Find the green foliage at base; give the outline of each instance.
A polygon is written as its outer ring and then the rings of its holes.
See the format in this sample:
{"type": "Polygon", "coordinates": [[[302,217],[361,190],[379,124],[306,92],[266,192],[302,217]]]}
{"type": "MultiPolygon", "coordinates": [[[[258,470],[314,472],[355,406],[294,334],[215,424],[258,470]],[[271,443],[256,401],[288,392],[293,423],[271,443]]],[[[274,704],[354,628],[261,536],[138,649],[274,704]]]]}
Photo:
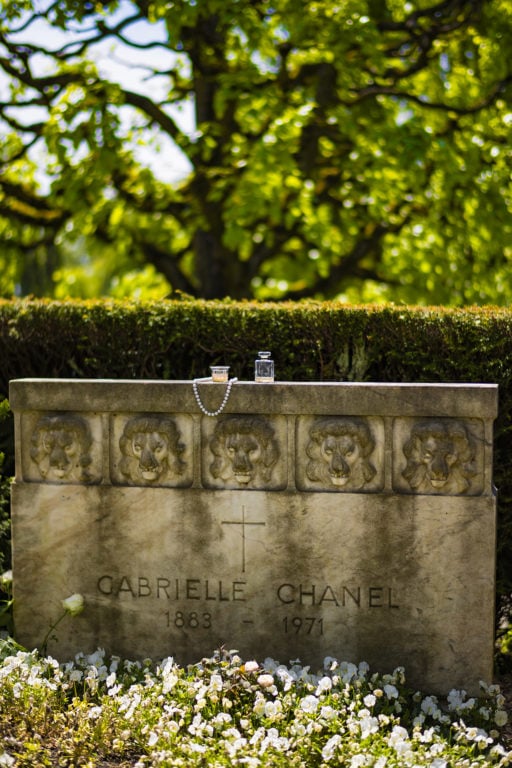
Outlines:
{"type": "Polygon", "coordinates": [[[479,697],[468,698],[465,691],[453,690],[443,699],[409,689],[403,667],[386,674],[371,671],[366,663],[352,664],[328,657],[318,672],[293,661],[287,666],[272,659],[243,661],[235,651],[217,651],[214,655],[186,668],[178,666],[171,657],[158,662],[121,660],[100,650],[90,655],[78,654],[73,661],[60,664],[54,659],[27,652],[6,640],[0,647],[0,766],[59,765],[105,768],[111,766],[138,768],[219,767],[242,765],[252,768],[328,768],[332,766],[388,768],[447,768],[452,765],[473,768],[511,765],[512,755],[499,743],[501,727],[508,721],[499,687],[482,685],[479,697]]]}

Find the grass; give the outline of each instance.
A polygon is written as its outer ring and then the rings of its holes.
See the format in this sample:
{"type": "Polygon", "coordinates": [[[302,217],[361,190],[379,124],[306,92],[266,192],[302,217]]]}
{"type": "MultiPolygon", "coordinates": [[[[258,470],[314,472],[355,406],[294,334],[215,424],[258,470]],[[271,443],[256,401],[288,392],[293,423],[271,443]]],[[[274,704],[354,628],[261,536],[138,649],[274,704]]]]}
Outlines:
{"type": "Polygon", "coordinates": [[[64,665],[37,652],[26,652],[8,638],[0,642],[0,766],[80,766],[84,768],[134,768],[194,766],[213,768],[224,766],[326,767],[333,766],[388,768],[426,766],[436,768],[512,765],[512,755],[500,743],[500,729],[506,722],[504,699],[497,686],[482,685],[480,697],[469,699],[463,691],[452,691],[444,701],[409,689],[403,668],[383,676],[372,672],[365,663],[356,665],[328,658],[318,674],[296,662],[284,667],[272,659],[243,661],[235,651],[221,650],[191,666],[181,668],[170,658],[157,662],[135,662],[107,656],[101,649],[89,656],[82,654],[64,665]]]}

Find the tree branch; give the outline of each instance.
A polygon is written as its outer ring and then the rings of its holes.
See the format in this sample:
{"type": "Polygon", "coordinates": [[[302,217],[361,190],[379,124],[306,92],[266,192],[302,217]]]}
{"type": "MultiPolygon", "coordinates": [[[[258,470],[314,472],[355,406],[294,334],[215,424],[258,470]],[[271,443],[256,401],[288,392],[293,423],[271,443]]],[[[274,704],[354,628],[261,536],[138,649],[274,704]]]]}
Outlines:
{"type": "Polygon", "coordinates": [[[373,252],[377,254],[380,250],[382,241],[385,235],[399,231],[409,221],[409,215],[397,224],[391,226],[384,223],[377,224],[370,235],[359,240],[354,246],[351,252],[346,255],[338,264],[332,266],[328,275],[324,277],[319,276],[316,281],[303,288],[295,290],[289,290],[286,295],[286,299],[297,300],[314,296],[321,293],[327,297],[334,297],[340,290],[340,284],[345,278],[354,276],[368,279],[371,273],[372,278],[384,282],[384,278],[376,273],[373,269],[361,266],[361,261],[373,252]]]}
{"type": "Polygon", "coordinates": [[[5,57],[0,57],[0,67],[9,75],[18,80],[27,86],[33,88],[42,95],[46,97],[45,104],[50,103],[48,96],[48,89],[54,89],[53,97],[57,95],[57,89],[61,90],[70,84],[84,81],[83,75],[78,72],[64,72],[42,77],[36,77],[32,75],[28,62],[28,58],[19,54],[16,47],[4,41],[0,39],[13,54],[14,57],[18,56],[22,60],[23,64],[21,69],[13,65],[12,60],[5,57]]]}
{"type": "Polygon", "coordinates": [[[344,102],[347,106],[364,101],[365,99],[379,95],[386,95],[394,97],[402,101],[407,101],[415,103],[422,107],[430,109],[454,113],[461,116],[466,115],[473,114],[491,105],[503,90],[512,83],[512,74],[497,82],[485,98],[475,104],[465,107],[461,107],[450,103],[429,101],[422,97],[407,91],[400,90],[394,86],[387,86],[375,84],[359,89],[351,89],[356,96],[354,100],[350,102],[344,102]]]}
{"type": "Polygon", "coordinates": [[[151,99],[148,97],[129,90],[121,89],[125,103],[137,108],[147,115],[151,123],[158,125],[163,131],[169,135],[182,150],[186,152],[192,148],[193,144],[179,128],[174,120],[151,99]]]}
{"type": "Polygon", "coordinates": [[[377,26],[380,31],[403,31],[410,32],[416,30],[419,26],[420,20],[424,19],[435,20],[434,24],[437,27],[441,26],[437,20],[441,17],[449,14],[453,15],[467,9],[468,15],[480,7],[482,0],[442,0],[435,5],[428,7],[419,9],[409,14],[404,21],[397,22],[393,21],[380,21],[377,26]]]}
{"type": "Polygon", "coordinates": [[[171,254],[153,243],[142,241],[139,245],[147,261],[153,265],[157,270],[167,278],[173,289],[193,296],[197,295],[197,290],[179,268],[178,263],[180,257],[190,250],[187,248],[177,254],[171,254]]]}
{"type": "Polygon", "coordinates": [[[186,203],[175,200],[159,200],[148,189],[143,197],[137,194],[131,193],[127,187],[130,182],[130,177],[119,168],[112,171],[112,181],[120,197],[132,206],[136,210],[147,213],[157,213],[164,212],[179,219],[189,208],[186,203]]]}

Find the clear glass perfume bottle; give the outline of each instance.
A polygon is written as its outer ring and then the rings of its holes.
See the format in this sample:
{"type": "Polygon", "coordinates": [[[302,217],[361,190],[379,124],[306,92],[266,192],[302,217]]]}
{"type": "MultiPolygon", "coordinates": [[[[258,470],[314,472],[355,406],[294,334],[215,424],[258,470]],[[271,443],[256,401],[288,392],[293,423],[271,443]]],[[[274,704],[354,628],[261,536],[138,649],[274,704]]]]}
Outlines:
{"type": "Polygon", "coordinates": [[[267,351],[258,351],[258,357],[255,362],[255,381],[262,383],[274,382],[274,361],[270,359],[271,352],[267,351]]]}

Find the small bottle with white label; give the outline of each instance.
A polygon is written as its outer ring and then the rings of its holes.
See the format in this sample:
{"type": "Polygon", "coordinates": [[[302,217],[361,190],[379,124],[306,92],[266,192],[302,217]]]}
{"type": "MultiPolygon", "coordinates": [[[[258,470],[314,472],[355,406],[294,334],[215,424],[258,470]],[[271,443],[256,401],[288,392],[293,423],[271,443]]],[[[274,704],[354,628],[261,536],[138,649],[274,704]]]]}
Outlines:
{"type": "Polygon", "coordinates": [[[274,362],[270,358],[272,352],[266,351],[258,351],[258,357],[255,362],[255,382],[264,383],[270,383],[274,381],[274,362]]]}

